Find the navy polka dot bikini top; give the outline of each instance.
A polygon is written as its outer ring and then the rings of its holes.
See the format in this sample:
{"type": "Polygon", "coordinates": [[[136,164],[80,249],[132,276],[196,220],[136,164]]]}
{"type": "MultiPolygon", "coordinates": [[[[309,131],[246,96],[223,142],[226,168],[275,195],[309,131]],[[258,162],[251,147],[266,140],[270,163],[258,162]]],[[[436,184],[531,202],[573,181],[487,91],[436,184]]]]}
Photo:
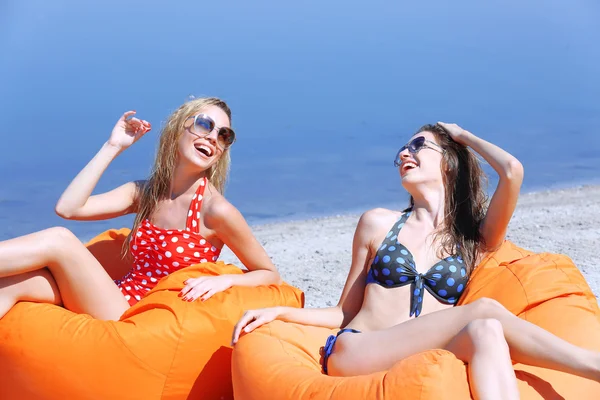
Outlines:
{"type": "Polygon", "coordinates": [[[385,238],[376,255],[367,276],[367,284],[376,283],[387,288],[401,287],[411,283],[411,299],[410,316],[418,317],[422,309],[423,291],[426,290],[439,301],[445,304],[455,304],[460,297],[468,280],[466,267],[460,255],[448,257],[438,262],[426,272],[422,274],[417,272],[412,254],[406,247],[397,241],[399,232],[412,212],[408,211],[394,225],[385,238]]]}

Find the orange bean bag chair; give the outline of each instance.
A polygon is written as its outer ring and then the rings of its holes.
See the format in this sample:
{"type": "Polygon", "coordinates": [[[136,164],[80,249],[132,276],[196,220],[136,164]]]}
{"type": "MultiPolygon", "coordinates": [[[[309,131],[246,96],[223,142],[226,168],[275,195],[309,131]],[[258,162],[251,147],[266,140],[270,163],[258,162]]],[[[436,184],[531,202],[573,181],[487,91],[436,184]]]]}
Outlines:
{"type": "MultiPolygon", "coordinates": [[[[290,399],[351,399],[471,399],[465,364],[448,351],[438,349],[417,354],[398,362],[388,371],[353,377],[330,377],[322,373],[320,352],[328,336],[337,332],[337,330],[274,321],[241,338],[233,352],[232,370],[235,400],[290,399]]],[[[567,256],[552,254],[533,254],[506,241],[498,251],[488,256],[475,271],[461,299],[462,305],[483,297],[495,298],[520,318],[528,320],[577,345],[600,351],[600,314],[597,301],[580,272],[567,256]]],[[[522,399],[600,399],[600,384],[580,377],[545,369],[514,364],[522,399]]]]}
{"type": "MultiPolygon", "coordinates": [[[[232,399],[231,364],[231,335],[235,324],[247,308],[267,307],[277,305],[303,307],[303,292],[286,284],[257,287],[235,287],[217,294],[207,301],[184,302],[177,296],[187,278],[203,275],[234,274],[244,273],[239,268],[219,262],[200,264],[183,269],[166,277],[137,304],[126,311],[119,321],[102,321],[52,305],[20,302],[0,321],[0,399],[232,399]]],[[[88,247],[114,277],[128,269],[127,261],[120,258],[121,246],[129,230],[125,229],[118,231],[109,231],[92,240],[88,247]]]]}

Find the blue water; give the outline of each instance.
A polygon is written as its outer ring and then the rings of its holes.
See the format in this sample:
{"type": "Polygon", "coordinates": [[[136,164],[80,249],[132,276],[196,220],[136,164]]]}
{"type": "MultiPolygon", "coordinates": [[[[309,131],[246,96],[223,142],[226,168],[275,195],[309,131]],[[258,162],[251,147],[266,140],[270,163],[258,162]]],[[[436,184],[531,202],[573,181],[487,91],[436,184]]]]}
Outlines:
{"type": "Polygon", "coordinates": [[[103,229],[130,225],[131,217],[99,222],[64,222],[54,215],[53,207],[63,189],[106,140],[115,121],[124,110],[137,109],[139,116],[151,121],[156,129],[116,159],[98,185],[98,192],[146,175],[151,167],[160,123],[190,95],[214,95],[226,99],[234,111],[233,123],[239,138],[232,150],[233,164],[227,196],[252,223],[357,211],[380,205],[404,206],[406,199],[391,161],[396,151],[420,125],[438,120],[455,122],[514,153],[526,166],[525,190],[599,182],[600,172],[600,71],[600,3],[594,0],[564,2],[559,0],[426,2],[356,1],[190,1],[162,2],[106,0],[102,2],[2,0],[0,8],[0,240],[58,224],[66,225],[84,238],[103,229]]]}

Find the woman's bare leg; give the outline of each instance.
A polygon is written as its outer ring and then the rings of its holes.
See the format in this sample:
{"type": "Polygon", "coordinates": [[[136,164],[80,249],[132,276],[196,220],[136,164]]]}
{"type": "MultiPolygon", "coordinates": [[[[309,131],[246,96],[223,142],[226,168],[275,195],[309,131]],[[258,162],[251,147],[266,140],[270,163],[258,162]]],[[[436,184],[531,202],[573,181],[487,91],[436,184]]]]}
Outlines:
{"type": "Polygon", "coordinates": [[[62,301],[58,287],[50,272],[46,267],[41,269],[9,277],[0,278],[0,319],[18,302],[23,301],[39,302],[62,305],[62,301]]]}
{"type": "Polygon", "coordinates": [[[501,323],[494,319],[480,319],[469,322],[445,348],[451,351],[460,359],[467,363],[470,384],[472,394],[476,400],[509,399],[519,399],[519,393],[515,373],[511,361],[509,349],[505,339],[501,323]]]}
{"type": "Polygon", "coordinates": [[[361,334],[344,334],[339,337],[328,367],[332,374],[345,375],[356,375],[389,369],[394,363],[416,353],[432,349],[442,349],[447,347],[451,341],[468,323],[478,319],[496,319],[501,323],[505,339],[509,346],[512,359],[517,362],[561,371],[600,381],[600,353],[575,346],[539,327],[517,317],[505,309],[500,303],[490,299],[481,299],[467,305],[455,307],[421,316],[384,330],[365,332],[361,334]]]}
{"type": "MultiPolygon", "coordinates": [[[[87,313],[98,319],[117,320],[129,306],[124,297],[101,265],[80,241],[66,228],[51,228],[46,230],[6,241],[0,243],[0,282],[4,287],[0,293],[0,305],[10,303],[10,296],[17,294],[32,301],[47,301],[53,296],[48,293],[52,284],[48,279],[47,284],[41,283],[33,285],[25,279],[19,283],[18,277],[14,283],[22,286],[14,287],[5,284],[7,277],[13,277],[45,268],[49,270],[57,286],[63,305],[74,312],[87,313]],[[23,292],[27,286],[31,290],[23,292]]],[[[58,296],[55,292],[52,302],[56,302],[58,296]]]]}

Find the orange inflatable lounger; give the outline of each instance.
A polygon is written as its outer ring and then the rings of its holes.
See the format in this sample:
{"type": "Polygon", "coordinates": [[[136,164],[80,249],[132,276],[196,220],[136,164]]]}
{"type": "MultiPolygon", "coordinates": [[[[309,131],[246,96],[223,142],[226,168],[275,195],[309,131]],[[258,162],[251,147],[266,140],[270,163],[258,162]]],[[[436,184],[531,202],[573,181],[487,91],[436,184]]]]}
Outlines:
{"type": "MultiPolygon", "coordinates": [[[[292,399],[331,400],[374,399],[411,399],[430,400],[471,398],[465,364],[445,350],[433,350],[414,355],[397,363],[389,371],[354,377],[329,377],[322,373],[320,352],[328,336],[338,331],[275,321],[241,338],[233,353],[232,369],[235,400],[292,399]]],[[[597,301],[582,275],[568,257],[555,254],[533,254],[506,241],[499,250],[487,257],[475,271],[461,299],[462,305],[483,297],[495,298],[520,318],[526,319],[575,344],[591,349],[600,350],[600,314],[597,301]]],[[[569,400],[600,399],[600,384],[580,377],[545,369],[514,364],[522,399],[565,399],[569,400]]]]}
{"type": "MultiPolygon", "coordinates": [[[[22,400],[35,399],[232,399],[230,339],[233,327],[246,309],[279,305],[303,307],[303,292],[286,284],[251,288],[235,287],[217,294],[207,301],[184,302],[177,296],[185,279],[200,275],[237,274],[244,273],[239,268],[219,262],[202,264],[183,269],[162,279],[156,288],[122,316],[120,321],[101,321],[48,304],[18,303],[0,322],[0,399],[22,400]]],[[[93,240],[87,246],[114,277],[128,269],[127,261],[120,258],[121,246],[129,230],[124,229],[119,231],[108,231],[93,240]]]]}

